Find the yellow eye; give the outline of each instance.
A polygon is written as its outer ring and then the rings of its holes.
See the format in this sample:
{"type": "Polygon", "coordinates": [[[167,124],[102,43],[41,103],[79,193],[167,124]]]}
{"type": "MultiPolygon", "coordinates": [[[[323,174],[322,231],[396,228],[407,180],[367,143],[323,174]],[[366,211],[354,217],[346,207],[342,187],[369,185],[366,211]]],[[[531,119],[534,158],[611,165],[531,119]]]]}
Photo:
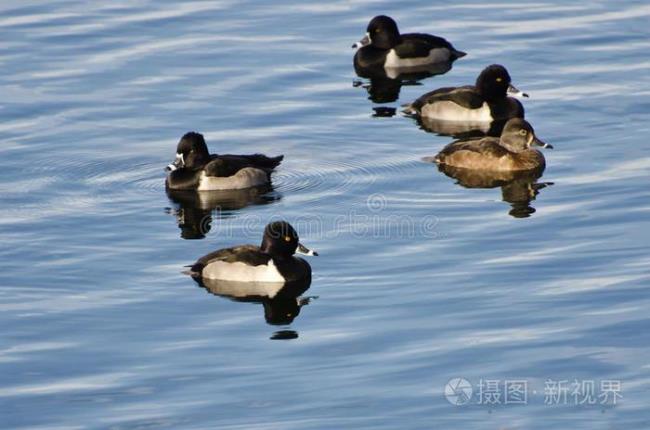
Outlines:
{"type": "Polygon", "coordinates": [[[381,32],[381,30],[379,29],[375,29],[376,34],[377,33],[381,32]]]}
{"type": "Polygon", "coordinates": [[[523,129],[520,129],[519,134],[523,136],[525,136],[527,134],[527,130],[523,129]]]}
{"type": "Polygon", "coordinates": [[[284,239],[286,242],[289,242],[293,239],[289,236],[285,236],[284,239]]]}
{"type": "Polygon", "coordinates": [[[496,80],[496,82],[500,82],[498,83],[502,82],[502,78],[501,77],[497,77],[496,80]]]}

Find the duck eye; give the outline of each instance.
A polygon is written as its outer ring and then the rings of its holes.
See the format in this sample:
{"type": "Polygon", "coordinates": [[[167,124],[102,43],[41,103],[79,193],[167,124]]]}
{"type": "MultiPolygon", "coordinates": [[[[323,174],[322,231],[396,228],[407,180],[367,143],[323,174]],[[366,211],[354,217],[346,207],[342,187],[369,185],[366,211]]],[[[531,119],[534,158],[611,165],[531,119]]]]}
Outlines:
{"type": "Polygon", "coordinates": [[[381,29],[377,28],[378,29],[375,29],[376,34],[377,33],[381,32],[381,29]]]}
{"type": "Polygon", "coordinates": [[[289,242],[293,239],[289,236],[285,236],[284,238],[285,242],[289,242]]]}
{"type": "Polygon", "coordinates": [[[527,130],[523,129],[520,129],[519,134],[523,136],[525,136],[527,134],[527,130]]]}
{"type": "Polygon", "coordinates": [[[501,81],[502,83],[502,78],[501,77],[497,77],[496,80],[496,82],[500,83],[501,81]]]}

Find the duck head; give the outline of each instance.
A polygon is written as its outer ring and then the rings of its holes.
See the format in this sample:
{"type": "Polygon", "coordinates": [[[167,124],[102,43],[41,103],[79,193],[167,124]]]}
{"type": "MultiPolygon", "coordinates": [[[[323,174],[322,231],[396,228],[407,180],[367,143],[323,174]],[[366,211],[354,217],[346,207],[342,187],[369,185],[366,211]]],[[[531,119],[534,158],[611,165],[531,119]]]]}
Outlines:
{"type": "Polygon", "coordinates": [[[476,87],[485,100],[489,101],[493,101],[505,98],[508,95],[528,97],[528,95],[519,90],[512,84],[510,75],[504,66],[495,64],[494,64],[487,67],[481,72],[476,81],[476,87]]]}
{"type": "Polygon", "coordinates": [[[184,168],[195,169],[203,166],[210,161],[210,155],[206,144],[202,134],[194,132],[188,132],[181,138],[177,146],[176,157],[174,161],[166,167],[166,171],[171,172],[180,168],[184,168]]]}
{"type": "Polygon", "coordinates": [[[505,125],[500,138],[500,144],[513,152],[519,152],[527,150],[532,146],[538,146],[545,148],[551,149],[554,147],[546,143],[539,139],[535,134],[533,127],[526,120],[519,118],[511,118],[505,125]]]}
{"type": "Polygon", "coordinates": [[[370,45],[380,49],[391,49],[400,42],[400,34],[396,22],[391,18],[385,15],[381,15],[373,18],[368,25],[366,35],[358,42],[351,47],[356,48],[360,48],[367,45],[370,45]]]}
{"type": "Polygon", "coordinates": [[[282,221],[275,221],[266,226],[260,248],[261,251],[275,258],[285,259],[292,257],[295,253],[311,256],[317,256],[317,253],[307,248],[299,242],[299,238],[297,232],[288,222],[282,221]]]}

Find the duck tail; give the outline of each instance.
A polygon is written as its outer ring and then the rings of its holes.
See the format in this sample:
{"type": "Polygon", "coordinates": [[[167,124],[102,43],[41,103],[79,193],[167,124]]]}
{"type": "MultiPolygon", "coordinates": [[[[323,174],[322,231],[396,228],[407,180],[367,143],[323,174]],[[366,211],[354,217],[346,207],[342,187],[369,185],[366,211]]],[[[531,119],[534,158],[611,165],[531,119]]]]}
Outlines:
{"type": "Polygon", "coordinates": [[[201,276],[203,267],[204,267],[204,264],[198,262],[192,265],[183,266],[189,268],[188,270],[185,270],[180,273],[182,273],[189,276],[193,277],[193,278],[201,276]]]}
{"type": "Polygon", "coordinates": [[[460,58],[461,58],[467,55],[467,53],[463,51],[456,50],[454,47],[452,50],[452,55],[454,58],[454,60],[460,58]]]}
{"type": "Polygon", "coordinates": [[[416,107],[415,107],[413,103],[410,103],[402,105],[402,113],[407,116],[414,117],[418,115],[418,111],[416,107]]]}
{"type": "Polygon", "coordinates": [[[260,168],[267,169],[271,170],[275,168],[283,161],[284,155],[273,157],[269,157],[262,154],[255,154],[248,157],[252,164],[260,168]]]}
{"type": "Polygon", "coordinates": [[[423,157],[422,160],[423,161],[429,163],[442,164],[444,163],[442,158],[441,155],[442,154],[438,154],[434,156],[423,157]]]}
{"type": "Polygon", "coordinates": [[[280,156],[272,157],[270,159],[272,164],[273,164],[272,168],[274,168],[278,166],[283,160],[284,159],[284,155],[278,155],[280,156]]]}

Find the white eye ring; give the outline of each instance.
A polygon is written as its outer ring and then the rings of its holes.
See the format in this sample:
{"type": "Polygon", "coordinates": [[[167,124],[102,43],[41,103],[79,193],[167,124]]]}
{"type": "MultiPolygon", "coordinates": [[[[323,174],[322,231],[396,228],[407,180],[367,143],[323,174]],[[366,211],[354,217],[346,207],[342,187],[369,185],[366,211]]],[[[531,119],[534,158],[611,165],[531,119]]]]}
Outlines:
{"type": "Polygon", "coordinates": [[[523,136],[525,136],[527,134],[527,130],[523,129],[520,129],[519,134],[523,136]]]}

